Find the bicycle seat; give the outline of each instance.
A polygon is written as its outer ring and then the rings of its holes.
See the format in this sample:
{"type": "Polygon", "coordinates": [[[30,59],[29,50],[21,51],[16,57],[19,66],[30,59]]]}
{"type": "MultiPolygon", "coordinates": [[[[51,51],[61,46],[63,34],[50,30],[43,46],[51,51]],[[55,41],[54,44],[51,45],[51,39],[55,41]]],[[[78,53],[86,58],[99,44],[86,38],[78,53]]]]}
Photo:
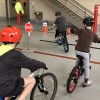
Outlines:
{"type": "Polygon", "coordinates": [[[78,55],[76,56],[80,59],[84,59],[84,57],[80,55],[78,55]]]}

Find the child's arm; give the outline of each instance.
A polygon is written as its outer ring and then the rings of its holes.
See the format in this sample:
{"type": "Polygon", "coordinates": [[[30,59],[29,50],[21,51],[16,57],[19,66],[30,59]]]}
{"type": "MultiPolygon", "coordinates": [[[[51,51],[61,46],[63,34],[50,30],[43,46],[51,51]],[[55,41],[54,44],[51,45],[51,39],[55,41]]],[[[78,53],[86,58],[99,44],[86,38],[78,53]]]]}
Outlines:
{"type": "Polygon", "coordinates": [[[25,56],[25,55],[18,51],[15,52],[17,52],[15,56],[17,58],[15,59],[14,59],[12,63],[13,65],[13,66],[17,67],[24,68],[32,70],[36,70],[40,68],[46,68],[46,64],[45,63],[38,60],[32,59],[25,56]]]}

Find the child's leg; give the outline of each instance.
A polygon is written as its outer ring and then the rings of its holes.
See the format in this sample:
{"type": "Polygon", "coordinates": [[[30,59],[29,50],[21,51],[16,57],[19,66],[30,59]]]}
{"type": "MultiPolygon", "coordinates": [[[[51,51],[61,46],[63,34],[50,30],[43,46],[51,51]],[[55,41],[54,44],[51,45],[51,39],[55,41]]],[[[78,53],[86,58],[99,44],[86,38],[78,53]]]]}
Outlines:
{"type": "Polygon", "coordinates": [[[31,77],[27,78],[23,78],[25,83],[24,88],[24,89],[18,98],[18,100],[24,100],[26,96],[30,93],[35,84],[36,83],[35,78],[31,77]]]}
{"type": "Polygon", "coordinates": [[[85,70],[84,75],[84,79],[86,79],[88,81],[87,79],[89,79],[89,73],[90,71],[89,64],[90,66],[89,61],[89,53],[85,53],[84,56],[83,62],[85,70]]]}
{"type": "Polygon", "coordinates": [[[59,33],[56,29],[55,37],[56,39],[59,35],[59,33]]]}
{"type": "Polygon", "coordinates": [[[10,97],[5,97],[5,99],[3,100],[10,100],[10,97]]]}

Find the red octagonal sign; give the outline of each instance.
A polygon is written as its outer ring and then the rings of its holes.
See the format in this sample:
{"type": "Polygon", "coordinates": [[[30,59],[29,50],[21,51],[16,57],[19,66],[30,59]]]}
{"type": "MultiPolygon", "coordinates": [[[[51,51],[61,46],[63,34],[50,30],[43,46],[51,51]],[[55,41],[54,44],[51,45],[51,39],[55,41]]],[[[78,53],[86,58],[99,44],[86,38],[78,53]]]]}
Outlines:
{"type": "Polygon", "coordinates": [[[32,30],[32,24],[29,22],[25,24],[25,29],[27,32],[31,32],[32,30]]]}

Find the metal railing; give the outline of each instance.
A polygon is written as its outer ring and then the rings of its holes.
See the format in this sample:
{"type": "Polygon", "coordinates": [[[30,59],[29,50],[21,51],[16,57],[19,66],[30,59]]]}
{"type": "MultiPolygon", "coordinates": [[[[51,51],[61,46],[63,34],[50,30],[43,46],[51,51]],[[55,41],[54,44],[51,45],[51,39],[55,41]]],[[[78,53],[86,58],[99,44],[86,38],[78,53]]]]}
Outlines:
{"type": "Polygon", "coordinates": [[[89,16],[93,16],[94,14],[90,11],[74,0],[48,0],[50,1],[60,8],[62,9],[60,10],[62,10],[68,14],[73,18],[78,20],[82,20],[84,17],[89,16]]]}
{"type": "Polygon", "coordinates": [[[93,13],[84,7],[80,4],[74,0],[57,0],[64,5],[66,5],[64,6],[70,9],[70,10],[74,12],[78,15],[83,18],[87,16],[93,16],[93,13]]]}

